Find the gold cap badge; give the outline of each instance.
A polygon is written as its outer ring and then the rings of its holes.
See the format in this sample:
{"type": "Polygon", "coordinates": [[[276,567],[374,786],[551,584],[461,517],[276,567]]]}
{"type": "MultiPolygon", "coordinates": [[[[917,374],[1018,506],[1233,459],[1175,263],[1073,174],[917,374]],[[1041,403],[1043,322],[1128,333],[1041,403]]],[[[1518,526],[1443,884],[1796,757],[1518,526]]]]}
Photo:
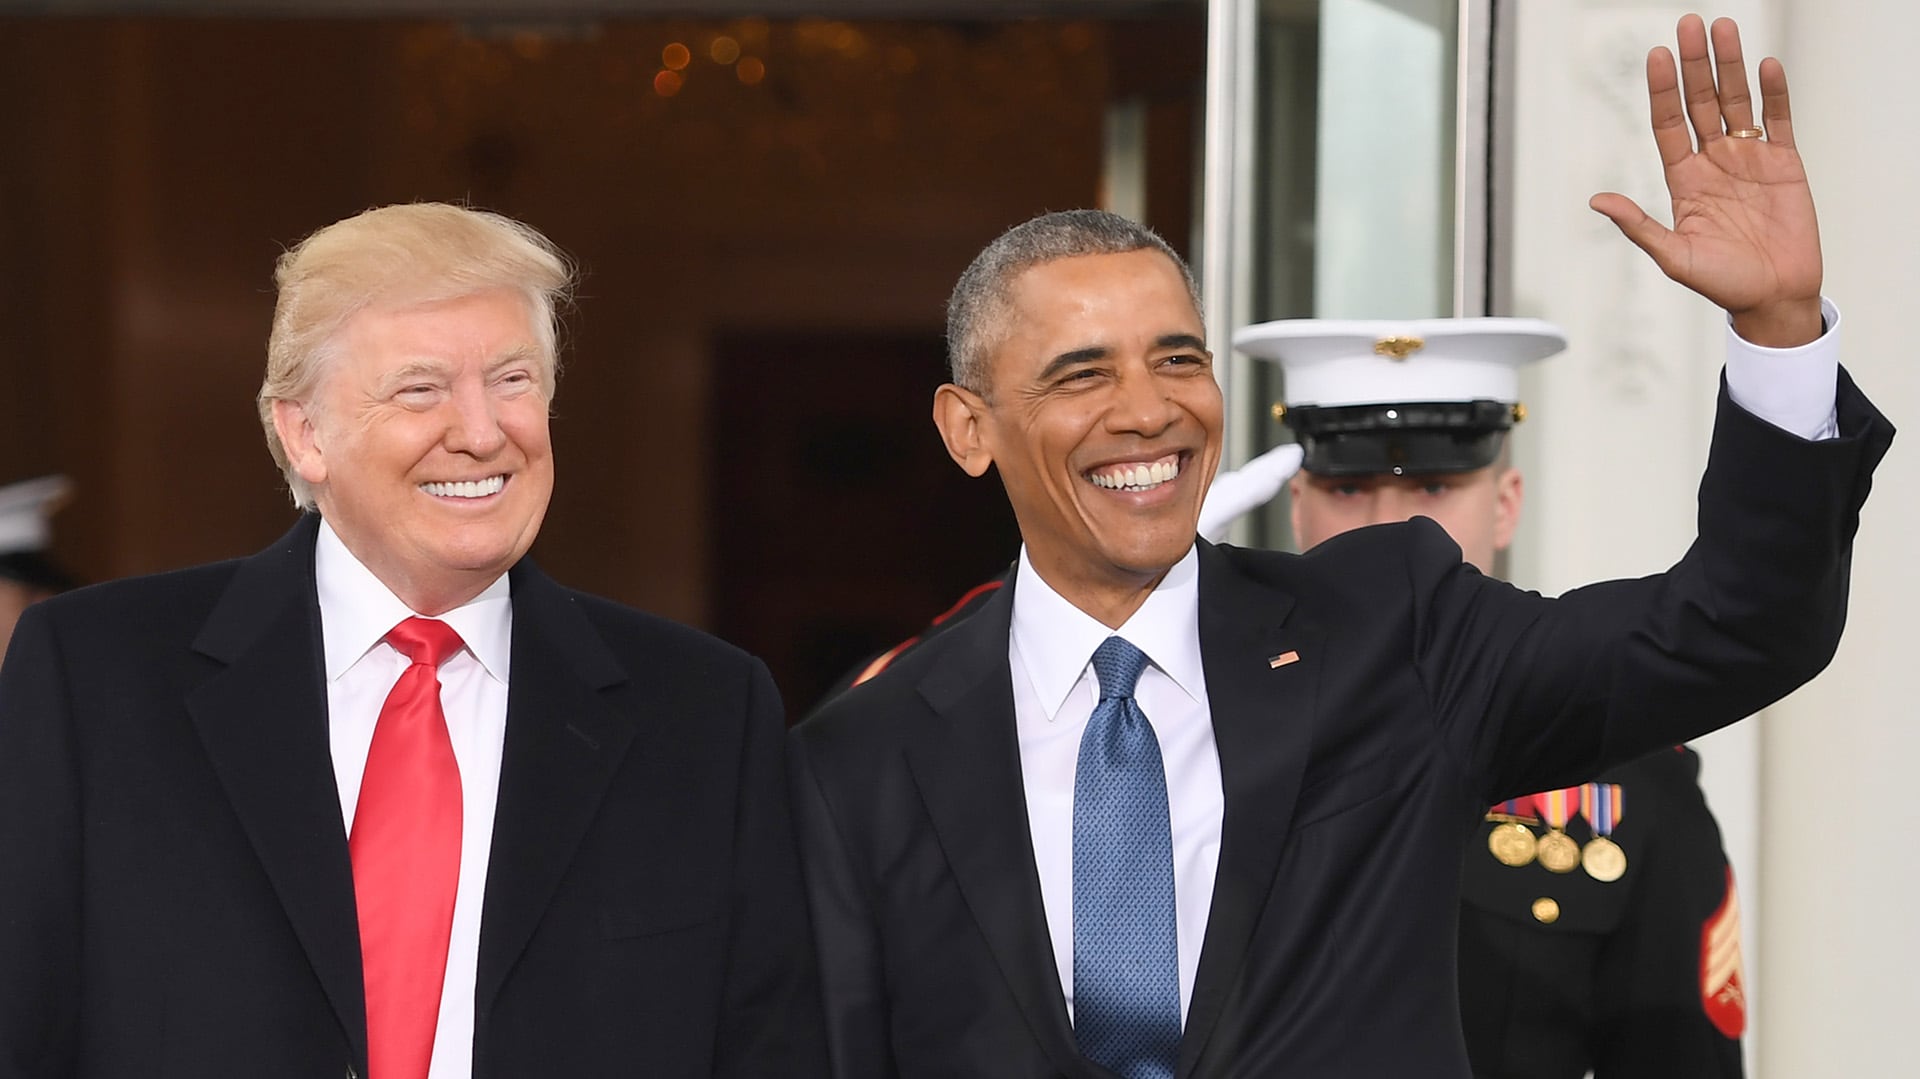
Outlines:
{"type": "Polygon", "coordinates": [[[1420,336],[1402,335],[1379,338],[1374,342],[1374,352],[1379,355],[1386,356],[1395,361],[1405,361],[1409,356],[1425,347],[1425,340],[1420,336]]]}

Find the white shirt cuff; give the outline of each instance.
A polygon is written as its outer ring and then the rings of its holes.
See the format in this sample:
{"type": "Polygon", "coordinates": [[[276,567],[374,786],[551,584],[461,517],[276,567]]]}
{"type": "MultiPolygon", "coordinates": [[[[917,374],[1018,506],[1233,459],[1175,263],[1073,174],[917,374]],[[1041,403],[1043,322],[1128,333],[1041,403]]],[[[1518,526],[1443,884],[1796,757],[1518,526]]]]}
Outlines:
{"type": "Polygon", "coordinates": [[[1730,316],[1725,371],[1729,396],[1741,408],[1778,428],[1811,441],[1838,438],[1836,402],[1840,344],[1840,313],[1834,304],[1822,296],[1823,334],[1813,342],[1794,348],[1768,348],[1748,343],[1734,332],[1730,316]]]}

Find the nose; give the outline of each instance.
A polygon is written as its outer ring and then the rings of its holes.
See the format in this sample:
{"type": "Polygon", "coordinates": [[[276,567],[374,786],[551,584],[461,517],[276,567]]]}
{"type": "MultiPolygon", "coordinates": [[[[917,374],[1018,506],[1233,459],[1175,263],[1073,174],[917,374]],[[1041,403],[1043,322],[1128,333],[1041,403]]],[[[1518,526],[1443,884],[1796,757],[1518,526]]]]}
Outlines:
{"type": "Polygon", "coordinates": [[[1117,380],[1113,405],[1108,414],[1108,427],[1117,433],[1129,433],[1151,438],[1162,433],[1178,421],[1179,411],[1148,368],[1143,365],[1139,367],[1128,366],[1122,369],[1117,380]]]}
{"type": "Polygon", "coordinates": [[[480,380],[461,380],[454,388],[448,404],[450,411],[445,443],[449,451],[485,458],[499,451],[506,442],[506,434],[499,421],[494,401],[480,380]]]}
{"type": "Polygon", "coordinates": [[[1383,485],[1374,491],[1371,501],[1368,524],[1397,523],[1408,519],[1410,511],[1399,489],[1389,485],[1383,485]]]}

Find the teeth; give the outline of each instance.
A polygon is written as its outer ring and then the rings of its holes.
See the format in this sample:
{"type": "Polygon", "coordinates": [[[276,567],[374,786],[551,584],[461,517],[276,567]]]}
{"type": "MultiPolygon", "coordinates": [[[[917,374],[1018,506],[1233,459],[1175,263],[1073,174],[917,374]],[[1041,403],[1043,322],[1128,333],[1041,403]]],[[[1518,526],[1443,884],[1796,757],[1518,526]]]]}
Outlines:
{"type": "Polygon", "coordinates": [[[1144,465],[1119,466],[1109,471],[1088,473],[1094,485],[1109,489],[1132,491],[1148,490],[1177,478],[1179,471],[1177,457],[1171,456],[1162,460],[1144,465]]]}
{"type": "Polygon", "coordinates": [[[420,489],[427,494],[439,497],[462,498],[479,498],[498,493],[504,486],[505,477],[500,474],[477,481],[436,482],[421,484],[420,489]]]}

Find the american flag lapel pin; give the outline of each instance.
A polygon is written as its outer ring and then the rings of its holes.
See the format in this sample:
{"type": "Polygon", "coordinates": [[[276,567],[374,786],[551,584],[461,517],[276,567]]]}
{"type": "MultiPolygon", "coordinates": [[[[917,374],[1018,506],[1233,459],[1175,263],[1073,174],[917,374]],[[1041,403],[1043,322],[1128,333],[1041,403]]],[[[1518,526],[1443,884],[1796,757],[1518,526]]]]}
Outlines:
{"type": "Polygon", "coordinates": [[[1269,658],[1270,669],[1276,669],[1299,661],[1300,657],[1296,650],[1290,650],[1269,658]]]}

